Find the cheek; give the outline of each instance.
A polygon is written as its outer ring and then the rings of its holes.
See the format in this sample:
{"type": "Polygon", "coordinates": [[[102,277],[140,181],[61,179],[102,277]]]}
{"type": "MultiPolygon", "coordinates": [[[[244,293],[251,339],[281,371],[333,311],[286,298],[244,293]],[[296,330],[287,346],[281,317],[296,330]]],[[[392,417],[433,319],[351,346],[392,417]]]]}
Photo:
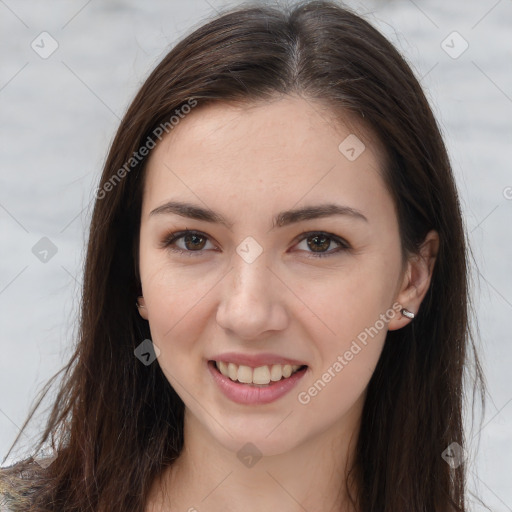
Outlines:
{"type": "Polygon", "coordinates": [[[350,345],[350,341],[376,324],[379,331],[385,331],[386,327],[381,320],[381,315],[386,313],[390,308],[395,287],[395,273],[399,271],[394,269],[395,265],[386,265],[385,261],[375,257],[369,256],[352,262],[344,268],[340,269],[328,279],[323,279],[318,281],[310,280],[307,286],[300,287],[300,295],[305,305],[301,318],[311,318],[307,324],[314,330],[317,339],[325,340],[324,344],[328,347],[341,351],[345,346],[350,345]]]}
{"type": "Polygon", "coordinates": [[[149,315],[148,319],[153,337],[153,341],[163,350],[170,345],[176,345],[181,346],[187,343],[189,339],[193,339],[193,332],[201,325],[197,320],[200,315],[204,304],[203,302],[208,289],[197,279],[186,279],[177,272],[164,271],[154,276],[150,285],[144,288],[144,294],[149,315]]]}
{"type": "Polygon", "coordinates": [[[319,406],[328,408],[329,402],[338,411],[347,409],[355,402],[367,386],[379,359],[387,334],[387,322],[398,313],[392,306],[396,269],[380,257],[360,259],[359,263],[338,273],[336,279],[308,286],[309,303],[316,316],[306,309],[302,318],[309,319],[305,323],[308,327],[307,337],[316,341],[314,345],[316,353],[310,377],[301,387],[300,392],[304,393],[303,400],[298,396],[299,403],[303,404],[316,402],[319,406]]]}
{"type": "Polygon", "coordinates": [[[201,370],[203,356],[194,340],[200,339],[201,332],[204,328],[204,323],[201,319],[204,305],[198,298],[198,290],[193,287],[186,288],[178,293],[175,280],[170,287],[163,283],[151,289],[151,297],[146,303],[149,310],[149,326],[153,343],[160,350],[157,361],[167,379],[180,395],[182,386],[190,387],[190,381],[193,376],[193,383],[201,370]]]}
{"type": "Polygon", "coordinates": [[[164,250],[151,247],[149,242],[140,252],[140,270],[143,293],[149,317],[148,319],[151,327],[160,338],[175,324],[182,318],[185,318],[211,287],[208,282],[209,278],[204,279],[204,272],[201,278],[194,274],[194,269],[185,265],[180,266],[175,264],[171,265],[171,256],[164,250]]]}
{"type": "MultiPolygon", "coordinates": [[[[308,336],[316,341],[316,353],[309,377],[305,379],[297,393],[298,403],[315,411],[328,423],[348,413],[361,398],[373,374],[383,348],[387,332],[387,325],[384,315],[391,310],[383,306],[384,301],[379,299],[371,290],[363,290],[358,286],[351,295],[349,287],[344,289],[347,293],[338,293],[338,303],[328,302],[318,304],[319,311],[330,312],[329,329],[316,327],[308,332],[308,336]]],[[[318,416],[316,412],[309,414],[311,418],[318,416]]]]}

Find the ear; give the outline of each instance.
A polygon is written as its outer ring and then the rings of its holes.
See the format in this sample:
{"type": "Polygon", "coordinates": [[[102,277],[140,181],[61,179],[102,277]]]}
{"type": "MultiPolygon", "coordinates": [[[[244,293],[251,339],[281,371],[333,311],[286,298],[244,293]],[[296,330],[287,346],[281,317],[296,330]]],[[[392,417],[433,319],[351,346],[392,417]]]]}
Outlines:
{"type": "Polygon", "coordinates": [[[145,301],[143,296],[139,296],[141,297],[138,297],[137,302],[138,310],[140,315],[143,319],[148,320],[148,315],[146,306],[145,301]]]}
{"type": "MultiPolygon", "coordinates": [[[[439,236],[436,230],[431,230],[426,236],[417,254],[412,255],[408,260],[405,271],[395,299],[400,305],[400,309],[404,308],[417,315],[419,311],[421,303],[429,288],[439,247],[439,236]]],[[[394,330],[402,328],[409,322],[414,321],[404,316],[399,312],[388,322],[388,330],[394,330]]]]}

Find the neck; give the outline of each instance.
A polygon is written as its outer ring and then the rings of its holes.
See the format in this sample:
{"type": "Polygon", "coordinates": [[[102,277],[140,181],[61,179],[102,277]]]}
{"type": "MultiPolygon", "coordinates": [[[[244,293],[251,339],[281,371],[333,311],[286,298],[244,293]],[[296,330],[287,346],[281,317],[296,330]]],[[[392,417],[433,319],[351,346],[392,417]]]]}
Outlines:
{"type": "MultiPolygon", "coordinates": [[[[241,511],[248,512],[258,512],[265,509],[286,512],[322,511],[327,512],[354,512],[355,510],[348,497],[346,483],[348,471],[354,459],[354,452],[359,426],[357,419],[351,422],[345,418],[343,424],[334,424],[329,429],[297,446],[293,450],[277,455],[258,457],[253,447],[237,453],[227,449],[219,443],[186,410],[185,417],[184,434],[185,444],[178,460],[164,471],[151,493],[150,500],[154,505],[147,510],[154,512],[170,512],[207,510],[211,512],[241,511]]],[[[355,487],[351,485],[351,492],[355,497],[355,487]]]]}

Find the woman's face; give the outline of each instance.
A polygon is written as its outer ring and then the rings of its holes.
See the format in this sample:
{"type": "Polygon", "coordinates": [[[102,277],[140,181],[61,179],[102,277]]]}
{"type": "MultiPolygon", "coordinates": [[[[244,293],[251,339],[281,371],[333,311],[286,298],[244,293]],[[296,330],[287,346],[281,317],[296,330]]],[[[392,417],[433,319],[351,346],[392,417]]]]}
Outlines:
{"type": "Polygon", "coordinates": [[[236,107],[221,103],[192,110],[151,152],[145,179],[140,236],[140,270],[143,294],[141,315],[148,320],[153,341],[160,352],[157,363],[186,406],[186,420],[232,451],[250,442],[265,454],[279,454],[326,432],[352,432],[359,420],[366,388],[381,353],[388,328],[398,328],[408,322],[398,313],[403,276],[398,224],[393,203],[380,175],[381,157],[377,147],[362,131],[356,137],[347,126],[330,122],[323,106],[291,96],[272,102],[236,107]]]}

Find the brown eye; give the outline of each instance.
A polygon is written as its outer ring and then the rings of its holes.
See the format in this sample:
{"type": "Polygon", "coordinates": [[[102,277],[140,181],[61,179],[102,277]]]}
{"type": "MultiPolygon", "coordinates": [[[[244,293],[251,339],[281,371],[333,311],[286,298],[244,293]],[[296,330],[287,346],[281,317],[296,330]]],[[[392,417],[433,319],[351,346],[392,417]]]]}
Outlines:
{"type": "Polygon", "coordinates": [[[188,234],[183,237],[184,244],[187,250],[199,250],[203,249],[206,243],[206,238],[200,235],[196,234],[188,234]]]}
{"type": "Polygon", "coordinates": [[[331,243],[331,239],[324,235],[314,235],[316,236],[306,238],[307,244],[310,249],[314,252],[322,252],[328,249],[331,243]]]}
{"type": "Polygon", "coordinates": [[[204,253],[203,249],[216,248],[205,234],[202,233],[188,230],[187,231],[177,232],[169,234],[161,243],[161,247],[176,253],[188,255],[196,255],[198,256],[204,253]],[[205,247],[209,243],[212,247],[205,247]]]}
{"type": "Polygon", "coordinates": [[[312,232],[308,233],[302,233],[300,241],[298,245],[299,249],[306,253],[306,256],[314,258],[334,256],[336,254],[349,250],[351,247],[349,243],[343,239],[335,235],[321,232],[312,232]],[[328,250],[328,249],[334,245],[334,249],[328,250]],[[304,243],[305,247],[301,247],[299,246],[304,243]]]}

